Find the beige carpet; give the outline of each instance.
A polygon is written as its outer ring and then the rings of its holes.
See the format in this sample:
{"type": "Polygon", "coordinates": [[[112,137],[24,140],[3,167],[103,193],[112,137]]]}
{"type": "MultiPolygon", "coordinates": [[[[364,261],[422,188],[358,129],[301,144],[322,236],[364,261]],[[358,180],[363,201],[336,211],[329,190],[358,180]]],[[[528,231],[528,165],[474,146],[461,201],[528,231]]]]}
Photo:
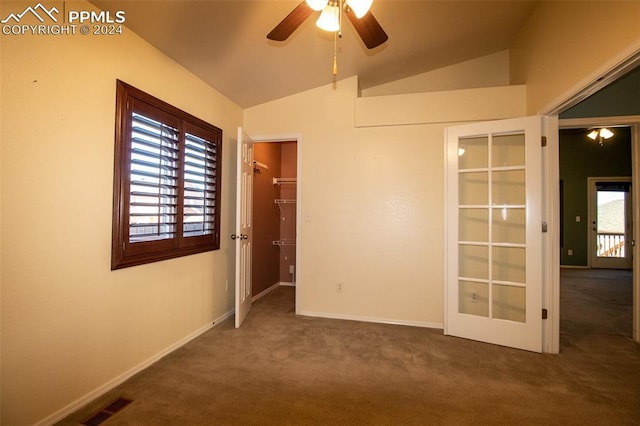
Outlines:
{"type": "Polygon", "coordinates": [[[60,423],[64,425],[79,424],[119,397],[133,399],[132,403],[106,421],[104,425],[534,425],[640,425],[640,346],[631,340],[631,276],[629,272],[563,270],[562,287],[561,355],[542,355],[444,336],[441,330],[300,317],[294,316],[294,289],[281,287],[256,303],[244,326],[234,330],[232,318],[176,351],[60,423]]]}

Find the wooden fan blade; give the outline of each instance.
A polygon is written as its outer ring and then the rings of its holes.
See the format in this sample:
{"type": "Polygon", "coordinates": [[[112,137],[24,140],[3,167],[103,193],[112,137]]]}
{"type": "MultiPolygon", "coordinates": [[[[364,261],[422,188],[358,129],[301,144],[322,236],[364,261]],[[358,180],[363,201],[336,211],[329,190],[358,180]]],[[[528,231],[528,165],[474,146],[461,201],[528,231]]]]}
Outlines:
{"type": "Polygon", "coordinates": [[[368,49],[372,49],[382,44],[388,40],[388,36],[370,11],[366,13],[363,17],[359,18],[356,17],[354,12],[349,8],[347,8],[346,13],[350,21],[358,33],[368,49]]]}
{"type": "Polygon", "coordinates": [[[307,18],[312,14],[313,10],[307,5],[306,1],[302,1],[298,6],[289,13],[267,36],[268,39],[276,41],[283,41],[287,39],[304,21],[307,18]]]}

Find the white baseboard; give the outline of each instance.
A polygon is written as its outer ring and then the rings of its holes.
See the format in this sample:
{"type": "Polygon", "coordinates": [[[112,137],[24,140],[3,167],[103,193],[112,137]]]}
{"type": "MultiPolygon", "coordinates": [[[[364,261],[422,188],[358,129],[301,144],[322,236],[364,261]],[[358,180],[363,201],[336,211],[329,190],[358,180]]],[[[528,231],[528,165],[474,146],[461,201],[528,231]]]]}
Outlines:
{"type": "Polygon", "coordinates": [[[421,327],[426,328],[443,329],[445,324],[439,323],[435,323],[414,321],[410,321],[375,317],[359,316],[337,314],[307,311],[302,311],[298,314],[305,316],[325,318],[332,319],[349,320],[367,322],[388,324],[421,327]]]}
{"type": "Polygon", "coordinates": [[[259,294],[252,297],[252,303],[255,302],[280,286],[295,286],[295,282],[278,282],[269,287],[261,292],[259,294]]]}
{"type": "Polygon", "coordinates": [[[198,329],[181,339],[139,364],[90,392],[84,396],[51,415],[34,424],[40,426],[51,425],[62,420],[69,415],[118,386],[136,374],[140,372],[170,353],[174,351],[209,330],[234,314],[235,308],[214,320],[213,322],[198,329]]]}
{"type": "Polygon", "coordinates": [[[275,283],[269,287],[258,294],[252,297],[252,303],[255,302],[261,298],[265,296],[277,288],[280,284],[281,283],[275,283]]]}

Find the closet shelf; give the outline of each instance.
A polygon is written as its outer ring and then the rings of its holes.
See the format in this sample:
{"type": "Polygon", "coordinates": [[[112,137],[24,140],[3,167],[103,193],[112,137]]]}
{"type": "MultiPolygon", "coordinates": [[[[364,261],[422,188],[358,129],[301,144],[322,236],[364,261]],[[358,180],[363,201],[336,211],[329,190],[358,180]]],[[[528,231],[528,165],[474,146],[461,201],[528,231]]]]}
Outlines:
{"type": "Polygon", "coordinates": [[[277,204],[295,204],[296,202],[296,200],[294,199],[276,199],[273,201],[277,204]]]}
{"type": "Polygon", "coordinates": [[[273,179],[273,183],[274,185],[291,184],[295,184],[297,183],[297,179],[295,178],[278,178],[274,177],[273,179]]]}
{"type": "Polygon", "coordinates": [[[256,167],[266,169],[267,169],[268,171],[269,167],[267,164],[257,161],[254,160],[253,163],[255,168],[256,167]]]}
{"type": "Polygon", "coordinates": [[[273,240],[273,245],[278,246],[292,246],[296,245],[296,243],[295,241],[287,240],[275,240],[274,242],[273,240]]]}

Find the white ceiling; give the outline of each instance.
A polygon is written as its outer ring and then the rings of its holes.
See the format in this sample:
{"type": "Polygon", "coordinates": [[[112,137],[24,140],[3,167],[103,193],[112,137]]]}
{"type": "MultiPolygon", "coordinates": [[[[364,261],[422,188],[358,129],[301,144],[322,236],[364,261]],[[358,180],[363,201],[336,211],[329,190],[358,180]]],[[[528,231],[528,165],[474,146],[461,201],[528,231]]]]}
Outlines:
{"type": "MultiPolygon", "coordinates": [[[[302,0],[198,0],[90,0],[95,6],[111,11],[122,10],[126,12],[126,26],[242,107],[249,107],[332,82],[333,35],[316,28],[315,23],[318,12],[306,20],[286,42],[267,41],[266,34],[286,16],[302,0]]],[[[387,43],[372,50],[366,48],[346,18],[343,25],[343,37],[338,42],[338,80],[358,74],[361,87],[367,88],[507,49],[539,1],[509,0],[504,1],[462,0],[433,1],[429,0],[375,0],[371,11],[389,36],[387,43]]]]}

